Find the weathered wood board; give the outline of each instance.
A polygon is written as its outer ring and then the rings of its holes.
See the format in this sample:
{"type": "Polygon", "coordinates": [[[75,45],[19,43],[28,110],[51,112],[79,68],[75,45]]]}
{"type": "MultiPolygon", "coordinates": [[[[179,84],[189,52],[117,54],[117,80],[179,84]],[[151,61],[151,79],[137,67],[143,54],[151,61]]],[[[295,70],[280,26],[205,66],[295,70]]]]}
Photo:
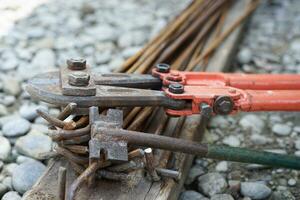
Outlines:
{"type": "MultiPolygon", "coordinates": [[[[109,181],[105,180],[97,181],[95,187],[89,188],[85,186],[79,192],[76,199],[81,200],[110,200],[114,199],[123,200],[160,200],[177,199],[183,185],[186,175],[192,164],[193,156],[184,154],[176,154],[176,164],[175,168],[179,169],[182,174],[181,180],[177,182],[171,179],[163,179],[163,181],[153,183],[144,178],[135,186],[133,187],[117,182],[109,181]]],[[[59,166],[65,166],[69,169],[65,160],[62,159],[58,160],[53,160],[49,165],[45,173],[37,182],[33,188],[24,195],[23,199],[29,200],[44,199],[57,199],[58,187],[57,183],[58,171],[59,166]]],[[[223,71],[227,70],[231,63],[230,62],[235,52],[243,31],[244,24],[237,29],[225,40],[220,48],[216,51],[207,67],[207,71],[223,71]]],[[[206,123],[202,120],[200,116],[196,115],[186,118],[182,128],[180,137],[185,139],[198,140],[201,133],[203,133],[205,128],[206,123]]],[[[225,27],[233,22],[242,12],[249,1],[249,0],[245,1],[236,1],[235,5],[232,7],[225,22],[225,27]]],[[[67,175],[67,185],[69,186],[76,176],[72,170],[68,170],[67,175]]],[[[171,119],[168,125],[168,131],[174,131],[176,121],[179,119],[171,119]]]]}

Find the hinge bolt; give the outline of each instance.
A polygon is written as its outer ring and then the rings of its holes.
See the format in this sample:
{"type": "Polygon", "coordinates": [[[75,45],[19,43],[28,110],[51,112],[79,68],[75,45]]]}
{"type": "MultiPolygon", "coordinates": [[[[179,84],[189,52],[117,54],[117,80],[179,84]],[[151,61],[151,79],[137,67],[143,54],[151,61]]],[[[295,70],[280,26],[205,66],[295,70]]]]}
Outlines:
{"type": "Polygon", "coordinates": [[[182,94],[184,91],[184,86],[182,84],[178,83],[173,83],[169,85],[169,90],[171,93],[178,94],[182,94]]]}
{"type": "Polygon", "coordinates": [[[170,65],[164,63],[160,63],[156,65],[156,68],[158,72],[164,73],[168,73],[170,70],[170,65]]]}

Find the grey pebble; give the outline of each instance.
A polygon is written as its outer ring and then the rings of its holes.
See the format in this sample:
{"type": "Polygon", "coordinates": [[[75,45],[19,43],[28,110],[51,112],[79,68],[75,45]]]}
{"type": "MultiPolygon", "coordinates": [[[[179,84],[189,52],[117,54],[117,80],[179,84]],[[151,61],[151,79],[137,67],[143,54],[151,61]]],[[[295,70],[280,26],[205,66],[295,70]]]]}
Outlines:
{"type": "Polygon", "coordinates": [[[11,152],[11,145],[9,141],[9,140],[4,137],[0,136],[0,159],[6,161],[8,159],[11,152]]]}
{"type": "Polygon", "coordinates": [[[6,106],[5,106],[2,104],[0,104],[0,116],[4,116],[8,114],[8,110],[7,110],[6,106]]]}
{"type": "Polygon", "coordinates": [[[41,162],[35,161],[30,161],[21,164],[18,166],[16,168],[13,172],[12,176],[12,180],[13,188],[18,192],[21,194],[25,193],[26,191],[30,189],[37,180],[42,174],[46,168],[41,162]]]}
{"type": "Polygon", "coordinates": [[[1,200],[21,200],[21,197],[18,193],[14,191],[9,191],[11,192],[8,192],[3,196],[1,200]]]}
{"type": "Polygon", "coordinates": [[[31,126],[30,122],[25,119],[19,117],[12,120],[3,125],[2,129],[3,133],[4,136],[11,137],[21,136],[25,134],[29,131],[31,126]]]}
{"type": "Polygon", "coordinates": [[[0,198],[8,191],[8,187],[2,183],[0,183],[0,198]]]}
{"type": "Polygon", "coordinates": [[[21,88],[19,79],[16,78],[9,75],[2,78],[3,85],[3,88],[4,92],[8,94],[8,95],[17,96],[21,93],[21,88]]]}
{"type": "Polygon", "coordinates": [[[9,190],[12,190],[13,189],[12,182],[12,177],[8,176],[10,177],[5,177],[2,182],[9,190]]]}
{"type": "Polygon", "coordinates": [[[226,137],[222,140],[223,144],[225,144],[232,147],[238,147],[240,146],[240,142],[239,138],[233,135],[229,135],[231,136],[226,137]]]}
{"type": "Polygon", "coordinates": [[[38,51],[32,60],[31,64],[32,66],[32,67],[40,69],[48,69],[54,66],[55,66],[55,62],[56,56],[55,58],[55,53],[50,49],[45,48],[38,51]]]}
{"type": "Polygon", "coordinates": [[[201,194],[195,191],[191,190],[189,190],[182,192],[180,195],[179,200],[210,200],[207,198],[201,194]]]}
{"type": "Polygon", "coordinates": [[[2,172],[2,174],[8,176],[12,176],[13,171],[15,170],[18,165],[15,163],[11,163],[4,165],[2,172]]]}
{"type": "Polygon", "coordinates": [[[271,195],[272,191],[269,187],[264,184],[260,182],[242,182],[241,185],[241,194],[246,197],[250,197],[252,199],[257,200],[264,199],[271,195]]]}
{"type": "Polygon", "coordinates": [[[33,121],[38,115],[36,111],[39,107],[37,105],[31,104],[25,104],[20,107],[19,112],[20,116],[30,121],[33,121]]]}
{"type": "Polygon", "coordinates": [[[198,165],[194,165],[189,171],[189,172],[185,181],[185,184],[189,185],[190,184],[199,176],[204,174],[205,173],[202,166],[198,165]]]}
{"type": "Polygon", "coordinates": [[[261,133],[263,130],[265,126],[265,122],[258,116],[253,114],[247,114],[240,119],[239,124],[243,129],[250,129],[252,132],[257,133],[261,133]]]}
{"type": "Polygon", "coordinates": [[[37,132],[33,133],[31,133],[21,137],[17,139],[15,146],[18,152],[21,154],[37,159],[39,159],[40,155],[41,154],[46,153],[51,151],[52,145],[52,141],[50,137],[41,133],[37,132]]]}
{"type": "Polygon", "coordinates": [[[273,192],[270,198],[270,200],[296,200],[296,199],[290,191],[286,190],[280,190],[273,192]]]}
{"type": "Polygon", "coordinates": [[[273,133],[274,133],[279,136],[286,136],[290,135],[290,134],[292,130],[291,126],[290,126],[286,124],[276,124],[274,125],[273,125],[272,129],[273,133]]]}
{"type": "Polygon", "coordinates": [[[249,63],[252,59],[252,51],[248,48],[245,48],[241,49],[238,53],[237,58],[239,62],[239,63],[244,64],[245,64],[249,63]]]}
{"type": "Polygon", "coordinates": [[[234,200],[234,198],[229,194],[217,194],[213,195],[210,199],[211,200],[234,200]]]}
{"type": "Polygon", "coordinates": [[[208,173],[204,175],[203,175],[198,178],[198,190],[202,193],[210,197],[216,194],[220,194],[220,193],[224,192],[228,185],[225,179],[221,174],[217,173],[208,173]]]}

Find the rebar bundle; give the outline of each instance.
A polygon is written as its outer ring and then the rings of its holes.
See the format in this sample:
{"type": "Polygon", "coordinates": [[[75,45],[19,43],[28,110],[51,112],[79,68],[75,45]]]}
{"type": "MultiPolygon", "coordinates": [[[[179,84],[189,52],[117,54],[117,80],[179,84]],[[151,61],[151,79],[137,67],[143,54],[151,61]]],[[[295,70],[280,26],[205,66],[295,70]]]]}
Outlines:
{"type": "MultiPolygon", "coordinates": [[[[127,60],[117,72],[136,73],[148,73],[155,64],[160,63],[166,63],[171,65],[173,69],[189,71],[204,71],[209,60],[215,50],[229,34],[253,12],[260,1],[253,0],[247,7],[243,14],[227,27],[224,24],[228,11],[234,2],[229,0],[194,0],[185,10],[165,27],[162,31],[143,48],[138,53],[127,60]]],[[[179,174],[173,171],[165,171],[171,155],[169,151],[161,151],[159,156],[153,158],[152,150],[147,150],[132,148],[128,155],[129,159],[128,163],[115,165],[109,162],[102,162],[99,170],[95,173],[99,166],[89,165],[89,154],[88,141],[91,139],[90,132],[89,116],[73,116],[72,111],[76,108],[76,104],[71,103],[55,118],[40,110],[37,112],[51,124],[49,136],[58,143],[54,150],[54,155],[60,155],[66,158],[77,173],[82,175],[74,182],[78,185],[83,179],[89,182],[93,181],[92,174],[98,177],[116,180],[128,180],[132,176],[126,172],[146,167],[149,175],[154,180],[159,180],[158,174],[176,178],[179,174]],[[155,161],[156,171],[151,168],[155,165],[150,163],[155,161]],[[89,170],[84,170],[89,166],[89,170]]],[[[132,131],[144,131],[150,127],[153,133],[158,135],[164,132],[166,126],[171,119],[163,113],[162,109],[155,107],[136,107],[134,108],[122,108],[124,116],[123,128],[132,131]],[[160,122],[154,125],[150,123],[158,117],[160,122]]],[[[177,137],[186,118],[182,117],[176,121],[176,130],[167,136],[177,137]]],[[[105,113],[105,109],[101,108],[100,112],[105,113]]]]}

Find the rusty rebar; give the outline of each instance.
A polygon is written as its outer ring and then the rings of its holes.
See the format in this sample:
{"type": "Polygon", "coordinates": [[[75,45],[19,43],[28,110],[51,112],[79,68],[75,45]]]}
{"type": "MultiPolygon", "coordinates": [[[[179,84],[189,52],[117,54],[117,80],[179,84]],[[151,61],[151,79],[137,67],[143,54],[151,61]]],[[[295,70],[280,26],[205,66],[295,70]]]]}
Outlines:
{"type": "Polygon", "coordinates": [[[53,140],[57,141],[70,139],[74,139],[74,138],[82,136],[87,135],[90,133],[90,127],[89,125],[83,128],[72,130],[65,130],[61,129],[57,130],[49,130],[48,134],[53,140]]]}
{"type": "Polygon", "coordinates": [[[45,111],[44,111],[41,109],[37,109],[37,111],[36,112],[49,123],[53,126],[56,126],[57,127],[66,129],[71,130],[75,128],[76,128],[76,123],[74,121],[66,122],[63,121],[50,115],[45,111]]]}
{"type": "Polygon", "coordinates": [[[88,166],[82,174],[74,180],[74,181],[71,185],[68,191],[67,198],[67,200],[75,200],[75,197],[78,190],[82,185],[83,184],[88,180],[88,177],[91,177],[96,172],[100,165],[98,164],[100,163],[95,162],[88,166]]]}
{"type": "Polygon", "coordinates": [[[157,173],[155,169],[154,163],[154,159],[153,155],[152,150],[151,148],[147,148],[146,150],[145,148],[145,153],[146,165],[147,173],[148,171],[149,175],[153,181],[159,181],[160,179],[160,178],[157,173]]]}
{"type": "Polygon", "coordinates": [[[58,174],[58,194],[59,200],[65,200],[66,184],[66,173],[67,171],[65,167],[59,167],[58,174]]]}
{"type": "Polygon", "coordinates": [[[75,103],[70,103],[64,108],[63,109],[59,114],[57,117],[57,119],[61,120],[65,120],[68,116],[70,116],[77,106],[77,104],[75,103]]]}

